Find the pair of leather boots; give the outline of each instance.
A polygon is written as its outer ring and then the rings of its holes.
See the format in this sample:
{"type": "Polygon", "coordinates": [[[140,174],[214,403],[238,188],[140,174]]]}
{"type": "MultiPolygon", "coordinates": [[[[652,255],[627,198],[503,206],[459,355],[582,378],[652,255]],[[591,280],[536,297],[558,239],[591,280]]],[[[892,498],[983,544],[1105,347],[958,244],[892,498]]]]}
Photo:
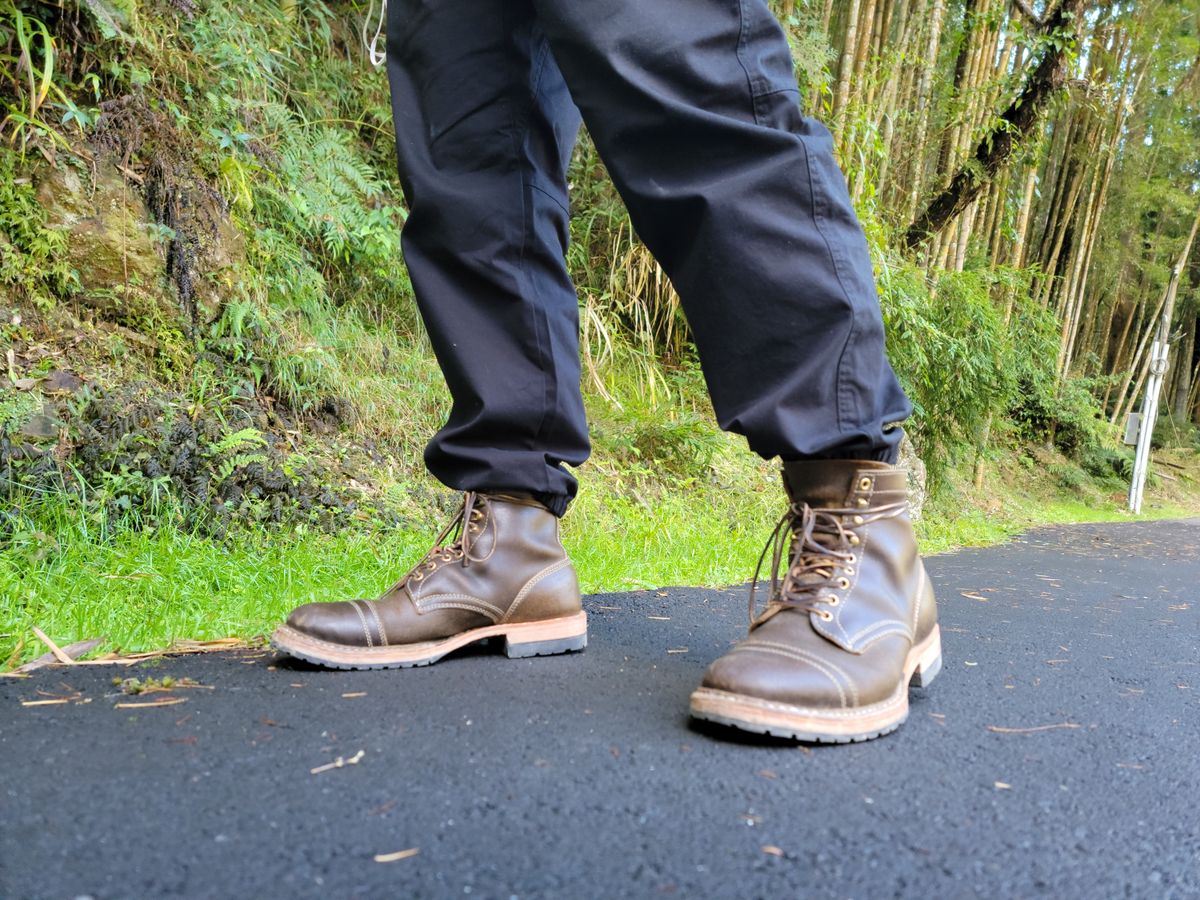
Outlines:
{"type": "MultiPolygon", "coordinates": [[[[941,651],[934,596],[918,553],[908,510],[904,471],[883,463],[849,460],[784,463],[783,476],[789,504],[758,564],[770,557],[770,592],[760,612],[751,589],[749,635],[710,666],[690,702],[691,716],[741,729],[808,741],[839,742],[865,740],[895,730],[908,716],[908,684],[927,685],[941,668],[941,651]]],[[[582,650],[587,644],[587,622],[574,569],[561,544],[558,519],[530,496],[467,493],[460,511],[422,561],[377,599],[304,604],[272,636],[276,646],[289,654],[324,666],[359,669],[429,665],[463,645],[489,638],[500,639],[509,658],[582,650]]]]}

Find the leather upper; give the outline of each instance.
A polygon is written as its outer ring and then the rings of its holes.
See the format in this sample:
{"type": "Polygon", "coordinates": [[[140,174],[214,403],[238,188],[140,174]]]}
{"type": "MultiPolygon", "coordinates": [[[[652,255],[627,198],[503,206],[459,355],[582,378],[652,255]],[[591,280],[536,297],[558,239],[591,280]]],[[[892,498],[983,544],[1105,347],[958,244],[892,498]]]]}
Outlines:
{"type": "Polygon", "coordinates": [[[791,504],[783,522],[791,531],[786,573],[775,579],[766,610],[752,620],[749,636],[708,669],[703,686],[782,703],[817,708],[853,708],[881,701],[893,696],[902,680],[909,648],[929,635],[937,621],[932,589],[920,560],[908,510],[904,472],[886,464],[866,461],[828,460],[784,464],[784,481],[791,504]]]}
{"type": "Polygon", "coordinates": [[[467,494],[456,522],[460,530],[457,540],[443,545],[449,526],[423,560],[377,599],[303,604],[292,612],[288,625],[315,638],[349,646],[373,647],[439,640],[475,628],[509,622],[528,622],[574,615],[581,607],[577,575],[561,544],[558,519],[536,501],[518,496],[467,494]]]}

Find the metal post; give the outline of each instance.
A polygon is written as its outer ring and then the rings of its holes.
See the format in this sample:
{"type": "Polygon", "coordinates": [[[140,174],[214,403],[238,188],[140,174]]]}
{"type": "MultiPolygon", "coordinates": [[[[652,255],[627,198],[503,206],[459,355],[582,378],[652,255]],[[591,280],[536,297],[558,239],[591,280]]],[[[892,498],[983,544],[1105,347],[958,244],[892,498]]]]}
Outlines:
{"type": "Polygon", "coordinates": [[[1151,353],[1149,376],[1144,397],[1133,473],[1129,495],[1129,510],[1135,514],[1140,514],[1143,498],[1145,481],[1148,473],[1151,442],[1156,421],[1162,382],[1168,368],[1168,344],[1166,340],[1154,340],[1151,353]]]}
{"type": "Polygon", "coordinates": [[[1178,285],[1200,227],[1200,208],[1198,210],[1181,255],[1172,270],[1165,293],[1162,315],[1149,362],[1149,376],[1144,399],[1134,470],[1129,493],[1129,509],[1135,514],[1140,514],[1145,481],[1149,467],[1150,445],[1157,416],[1161,386],[1168,368],[1168,345],[1178,285]]]}

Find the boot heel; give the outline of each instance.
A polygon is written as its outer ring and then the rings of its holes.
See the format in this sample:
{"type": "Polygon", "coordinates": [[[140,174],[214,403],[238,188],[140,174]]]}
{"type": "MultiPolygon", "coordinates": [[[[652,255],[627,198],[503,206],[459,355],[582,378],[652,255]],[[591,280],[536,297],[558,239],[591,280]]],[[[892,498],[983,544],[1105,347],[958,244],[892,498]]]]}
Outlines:
{"type": "Polygon", "coordinates": [[[587,644],[587,635],[583,634],[577,636],[543,641],[519,642],[506,638],[504,651],[508,658],[522,658],[551,655],[583,650],[587,644]]]}
{"type": "Polygon", "coordinates": [[[561,619],[513,626],[505,636],[504,652],[510,658],[522,658],[558,654],[582,650],[587,646],[587,626],[586,613],[580,612],[575,615],[561,619]]]}
{"type": "Polygon", "coordinates": [[[923,651],[918,659],[912,681],[919,688],[927,688],[941,671],[943,662],[940,639],[940,632],[935,624],[935,630],[928,641],[928,645],[923,651]]]}

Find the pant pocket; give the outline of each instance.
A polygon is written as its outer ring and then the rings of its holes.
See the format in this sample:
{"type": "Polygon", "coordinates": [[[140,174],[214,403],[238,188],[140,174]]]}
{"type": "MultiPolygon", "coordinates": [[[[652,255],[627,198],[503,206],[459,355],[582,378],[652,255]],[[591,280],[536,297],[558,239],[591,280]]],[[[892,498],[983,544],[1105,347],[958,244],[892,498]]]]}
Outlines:
{"type": "Polygon", "coordinates": [[[789,45],[784,31],[764,0],[739,0],[741,25],[738,55],[749,82],[753,100],[755,117],[758,124],[787,128],[799,119],[799,92],[789,45]]]}

